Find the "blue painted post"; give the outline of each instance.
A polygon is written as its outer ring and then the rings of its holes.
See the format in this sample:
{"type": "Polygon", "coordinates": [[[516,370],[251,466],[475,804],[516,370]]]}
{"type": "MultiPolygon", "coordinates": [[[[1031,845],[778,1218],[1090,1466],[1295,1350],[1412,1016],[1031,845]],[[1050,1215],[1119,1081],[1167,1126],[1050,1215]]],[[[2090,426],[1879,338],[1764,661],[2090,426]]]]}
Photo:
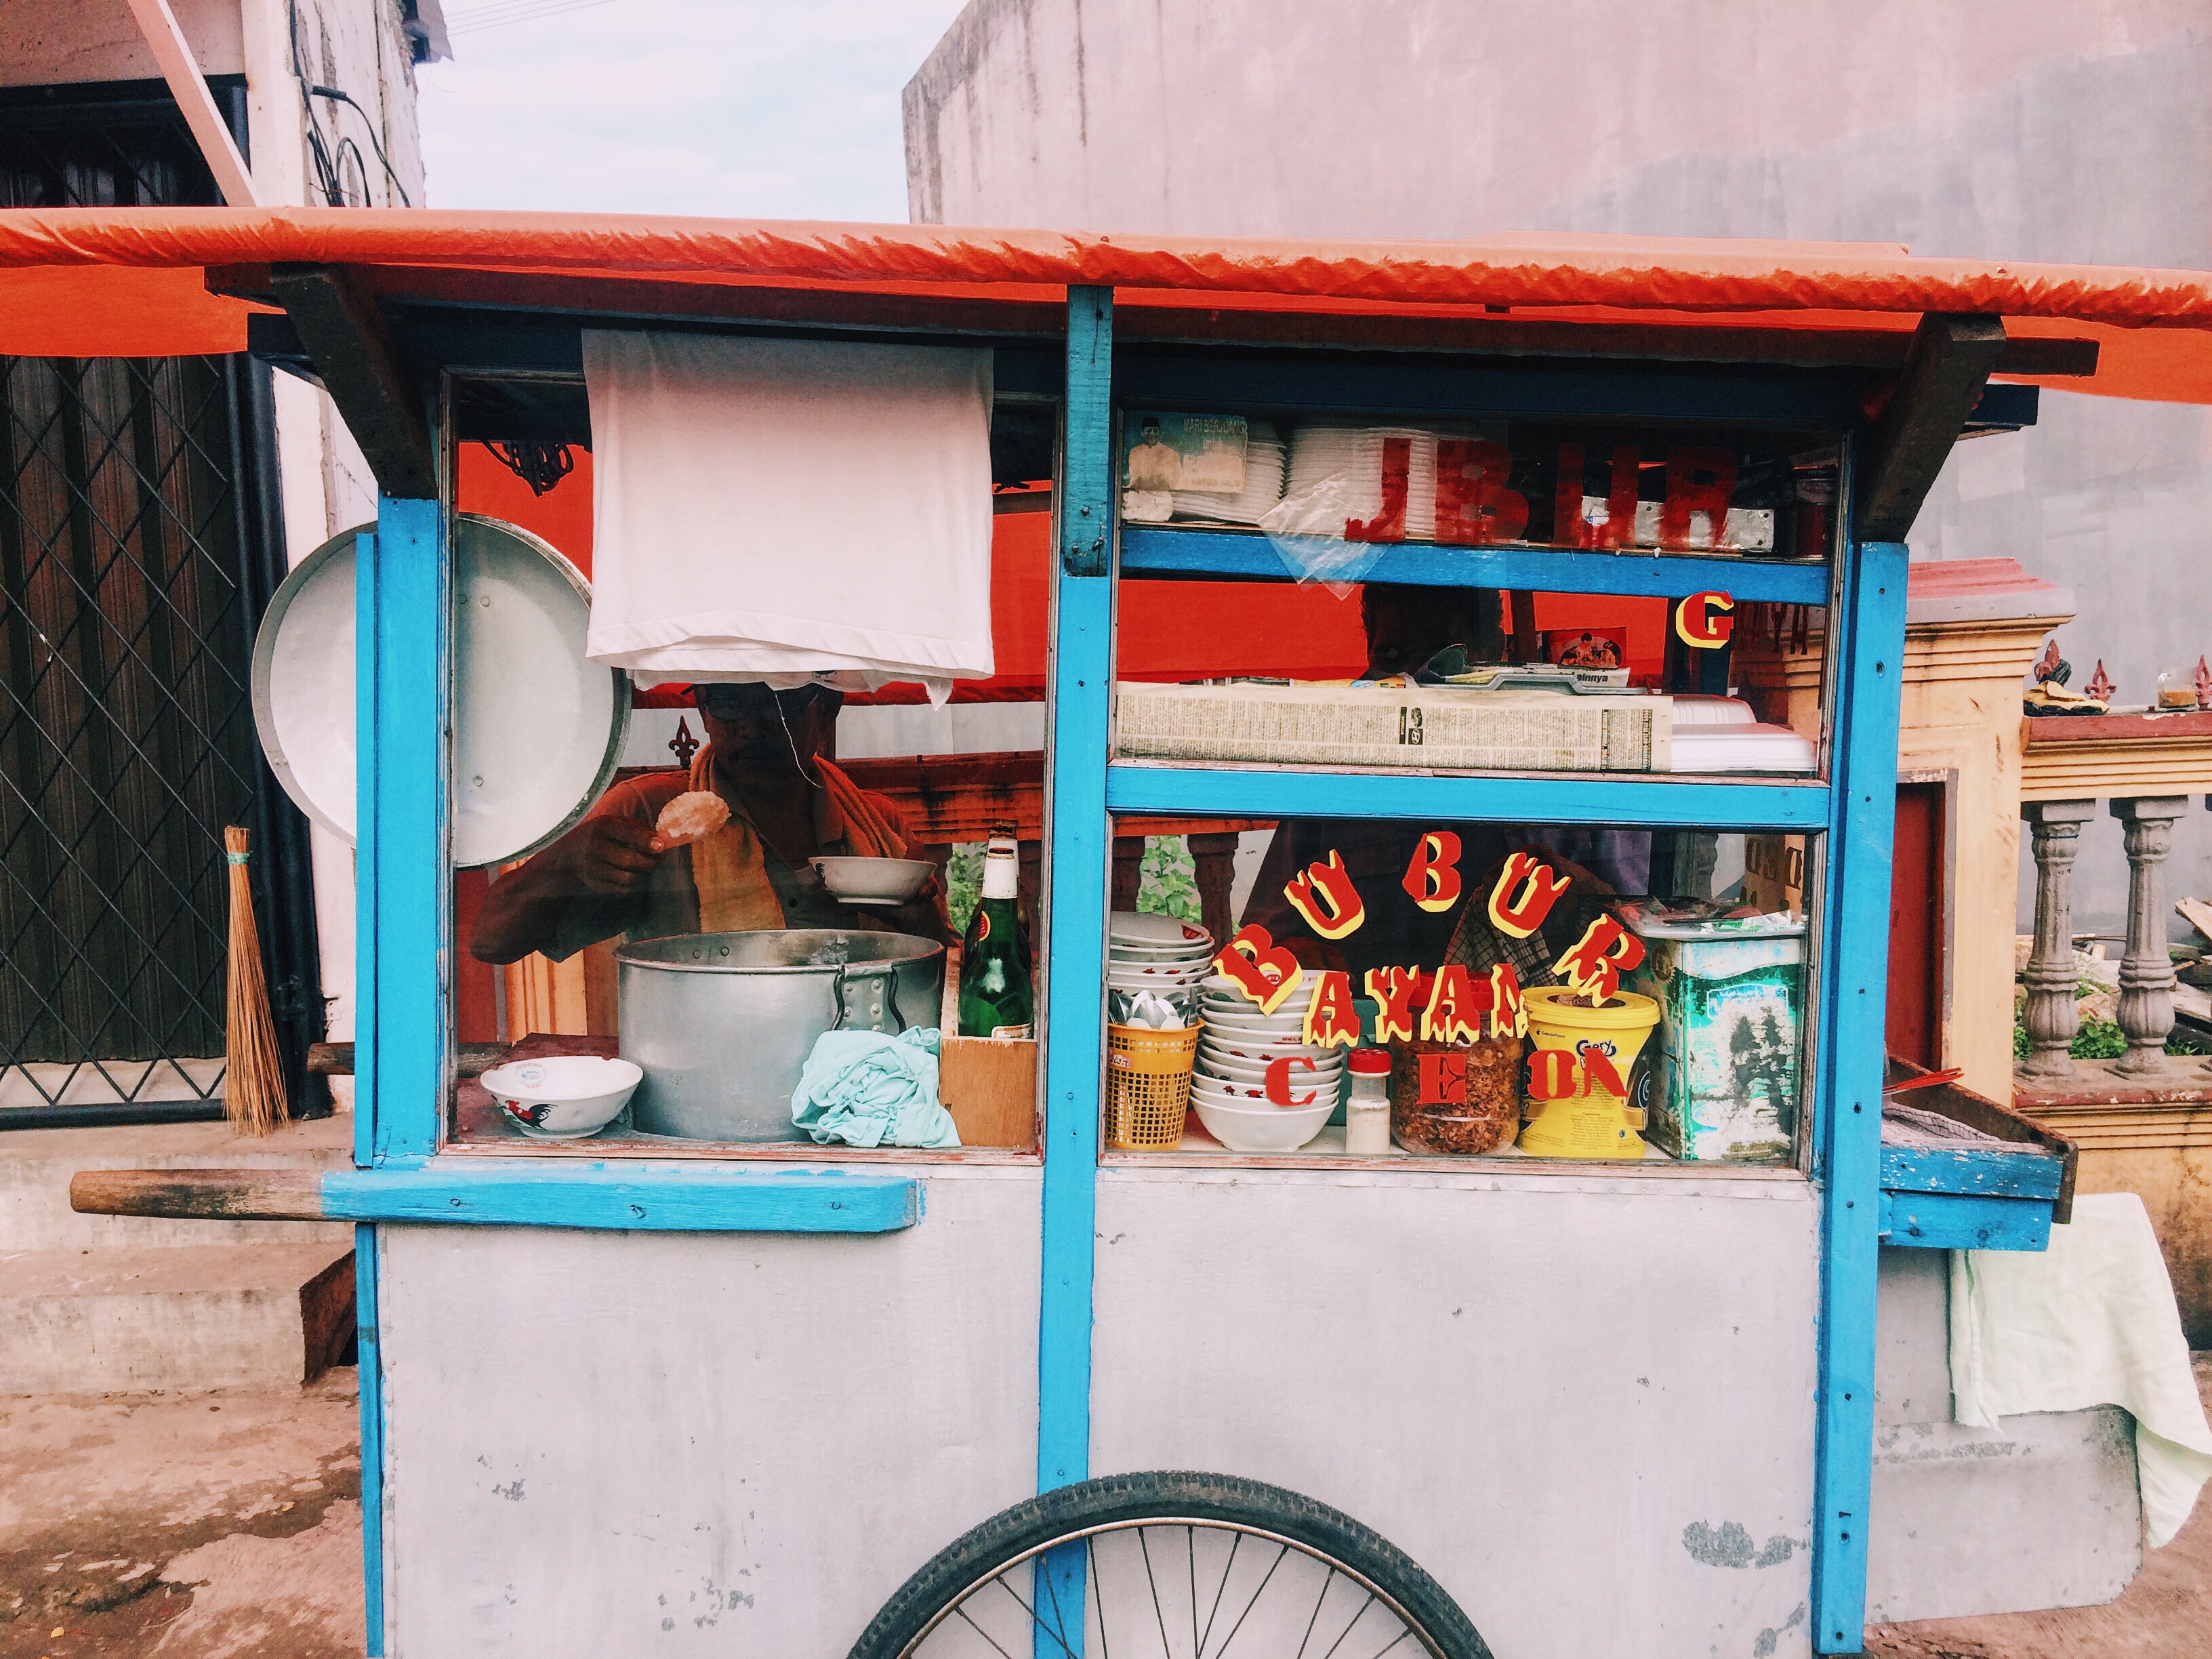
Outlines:
{"type": "Polygon", "coordinates": [[[1885,1077],[1886,974],[1908,553],[1903,544],[1870,543],[1849,545],[1831,625],[1841,630],[1833,696],[1830,825],[1824,896],[1825,1033],[1815,1127],[1816,1172],[1823,1185],[1813,1608],[1814,1648],[1821,1654],[1854,1654],[1862,1650],[1871,1468],[1880,1218],[1881,1099],[1885,1077]]]}
{"type": "MultiPolygon", "coordinates": [[[[380,498],[377,532],[356,542],[356,1163],[363,1168],[417,1160],[435,1152],[447,1077],[451,896],[447,796],[450,714],[450,557],[441,505],[434,500],[380,498]]],[[[386,1652],[383,1602],[382,1468],[384,1422],[377,1340],[378,1237],[374,1225],[356,1228],[367,1644],[372,1659],[386,1652]]]]}
{"type": "MultiPolygon", "coordinates": [[[[1112,666],[1112,519],[1114,508],[1111,386],[1112,292],[1109,288],[1070,288],[1063,443],[1056,509],[1047,799],[1051,840],[1047,935],[1046,1118],[1039,1352],[1038,1487],[1042,1492],[1088,1477],[1096,1187],[1103,1069],[1103,957],[1110,850],[1104,797],[1112,666]]],[[[1040,1563],[1034,1589],[1041,1607],[1056,1611],[1066,1637],[1038,1629],[1036,1653],[1081,1650],[1085,1587],[1082,1547],[1074,1545],[1040,1563]]]]}
{"type": "Polygon", "coordinates": [[[363,1543],[367,1659],[381,1659],[385,1653],[383,1537],[383,1419],[378,1313],[377,1233],[373,1224],[356,1226],[357,1370],[359,1394],[362,1522],[363,1543]]]}
{"type": "Polygon", "coordinates": [[[440,502],[382,498],[376,534],[361,538],[356,554],[357,884],[356,1152],[359,1165],[428,1157],[436,1150],[447,1071],[452,903],[447,817],[450,685],[450,556],[440,502]]]}

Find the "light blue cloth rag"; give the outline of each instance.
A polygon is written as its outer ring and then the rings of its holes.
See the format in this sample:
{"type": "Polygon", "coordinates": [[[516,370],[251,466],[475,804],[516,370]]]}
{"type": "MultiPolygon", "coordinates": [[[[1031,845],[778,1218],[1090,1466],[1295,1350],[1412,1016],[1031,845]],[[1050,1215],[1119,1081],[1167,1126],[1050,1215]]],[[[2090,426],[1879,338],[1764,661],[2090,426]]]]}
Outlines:
{"type": "Polygon", "coordinates": [[[940,1031],[933,1028],[908,1030],[896,1036],[860,1030],[832,1030],[820,1036],[808,1058],[793,1098],[793,1121],[820,1144],[840,1142],[869,1149],[884,1145],[948,1149],[961,1145],[951,1117],[939,1101],[940,1031]]]}

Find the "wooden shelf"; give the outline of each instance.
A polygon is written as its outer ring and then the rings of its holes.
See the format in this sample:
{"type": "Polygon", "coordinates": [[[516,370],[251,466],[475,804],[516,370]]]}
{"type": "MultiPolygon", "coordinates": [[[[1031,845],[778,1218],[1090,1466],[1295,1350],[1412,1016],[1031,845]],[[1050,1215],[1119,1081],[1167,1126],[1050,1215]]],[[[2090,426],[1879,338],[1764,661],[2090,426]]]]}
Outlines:
{"type": "MultiPolygon", "coordinates": [[[[1726,592],[1737,599],[1826,606],[1831,598],[1831,573],[1827,563],[1624,550],[1620,551],[1588,551],[1529,546],[1468,547],[1406,541],[1387,545],[1362,580],[1418,585],[1492,587],[1550,592],[1676,598],[1703,592],[1726,592]]],[[[1289,580],[1291,577],[1266,534],[1255,531],[1188,526],[1124,526],[1120,531],[1119,568],[1124,578],[1289,580]]]]}

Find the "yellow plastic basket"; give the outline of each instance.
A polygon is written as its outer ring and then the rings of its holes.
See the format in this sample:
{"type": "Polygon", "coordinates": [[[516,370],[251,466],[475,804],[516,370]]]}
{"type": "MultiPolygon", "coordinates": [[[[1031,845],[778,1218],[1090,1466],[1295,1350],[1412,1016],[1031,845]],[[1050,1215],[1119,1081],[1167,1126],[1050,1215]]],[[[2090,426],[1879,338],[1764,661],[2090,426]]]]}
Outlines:
{"type": "Polygon", "coordinates": [[[1188,1103],[1192,1071],[1200,1025],[1170,1031],[1112,1024],[1108,1026],[1108,1074],[1106,1138],[1109,1145],[1121,1149],[1160,1149],[1177,1146],[1182,1135],[1188,1103]]]}

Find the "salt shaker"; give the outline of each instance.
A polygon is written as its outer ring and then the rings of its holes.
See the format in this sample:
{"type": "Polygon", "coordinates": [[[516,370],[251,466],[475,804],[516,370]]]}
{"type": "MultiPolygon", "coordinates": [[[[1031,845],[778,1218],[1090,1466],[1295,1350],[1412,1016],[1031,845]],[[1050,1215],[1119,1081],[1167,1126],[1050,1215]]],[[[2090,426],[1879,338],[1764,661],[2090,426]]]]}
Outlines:
{"type": "Polygon", "coordinates": [[[1346,1107],[1346,1152],[1352,1155],[1387,1154],[1391,1146],[1389,1087],[1391,1061],[1386,1050],[1363,1048],[1352,1053],[1348,1064],[1352,1081],[1346,1107]]]}

